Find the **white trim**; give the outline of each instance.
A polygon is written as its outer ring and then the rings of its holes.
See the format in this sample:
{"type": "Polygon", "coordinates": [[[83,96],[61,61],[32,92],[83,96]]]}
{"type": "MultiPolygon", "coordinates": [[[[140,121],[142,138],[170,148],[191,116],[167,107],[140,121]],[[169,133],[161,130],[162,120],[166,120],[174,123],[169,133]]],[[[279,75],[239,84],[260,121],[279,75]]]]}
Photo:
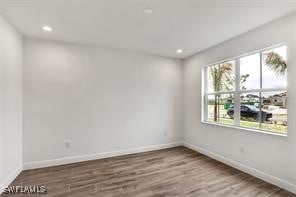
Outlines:
{"type": "Polygon", "coordinates": [[[202,73],[201,80],[202,87],[201,88],[202,92],[201,107],[202,111],[201,120],[204,121],[202,120],[207,120],[208,118],[208,109],[207,107],[203,107],[203,106],[207,106],[208,104],[208,100],[207,96],[206,92],[207,94],[208,80],[208,71],[206,69],[202,69],[202,73]]]}
{"type": "Polygon", "coordinates": [[[22,171],[23,170],[23,166],[22,165],[20,166],[12,173],[11,172],[11,176],[10,174],[2,184],[1,182],[0,189],[0,196],[6,187],[7,188],[15,179],[22,171]]]}
{"type": "Polygon", "coordinates": [[[180,146],[184,146],[188,148],[203,154],[228,165],[261,179],[267,182],[278,186],[291,192],[296,194],[296,185],[284,180],[261,171],[251,167],[218,154],[201,147],[193,145],[187,142],[173,142],[173,143],[157,145],[152,145],[144,147],[130,149],[126,149],[121,151],[117,151],[101,153],[89,155],[76,156],[72,157],[63,158],[52,160],[32,162],[24,163],[23,167],[21,166],[14,171],[0,186],[0,195],[6,187],[10,185],[13,180],[20,174],[22,170],[32,169],[51,166],[67,164],[77,162],[106,158],[124,155],[144,152],[169,148],[180,146]]]}
{"type": "MultiPolygon", "coordinates": [[[[219,64],[222,64],[229,61],[234,61],[232,60],[237,59],[252,55],[258,53],[265,52],[263,51],[270,50],[276,48],[282,47],[283,46],[287,46],[287,43],[286,42],[282,42],[282,43],[275,44],[271,46],[266,47],[259,49],[250,51],[242,54],[243,55],[233,56],[235,57],[219,60],[213,63],[207,64],[202,67],[203,68],[219,64]]],[[[287,58],[288,60],[288,57],[287,58]]]]}
{"type": "Polygon", "coordinates": [[[212,158],[228,165],[244,172],[261,179],[267,182],[278,186],[279,187],[289,191],[296,194],[296,185],[289,182],[280,178],[274,176],[266,173],[254,168],[233,160],[224,156],[221,155],[213,152],[201,147],[193,145],[187,142],[183,142],[183,146],[203,154],[212,158]]]}
{"type": "MultiPolygon", "coordinates": [[[[286,47],[287,57],[288,55],[288,51],[289,47],[285,43],[279,44],[255,51],[247,55],[237,56],[237,57],[222,61],[218,63],[208,65],[202,68],[203,74],[208,70],[208,67],[215,66],[219,66],[224,63],[234,61],[235,73],[235,89],[232,91],[211,92],[205,91],[208,87],[207,86],[202,89],[202,99],[204,99],[203,105],[201,109],[202,113],[202,122],[207,123],[208,119],[207,114],[205,114],[205,109],[209,109],[207,104],[209,95],[213,95],[234,94],[234,126],[240,128],[245,128],[240,125],[240,111],[241,103],[240,98],[241,94],[248,93],[259,93],[259,121],[258,119],[259,125],[259,130],[264,131],[261,133],[269,133],[262,128],[262,108],[261,104],[262,100],[262,93],[267,92],[276,92],[274,91],[288,92],[288,89],[283,87],[279,88],[263,88],[262,86],[263,74],[262,76],[263,58],[263,53],[268,50],[275,49],[281,47],[286,47]],[[240,59],[251,55],[255,55],[259,53],[260,59],[260,84],[259,89],[255,89],[241,90],[240,83],[241,74],[240,73],[240,59]]],[[[207,85],[207,81],[203,76],[204,83],[207,85]]],[[[220,123],[215,125],[225,125],[220,123]]],[[[288,133],[288,129],[287,131],[286,133],[288,133]]],[[[270,132],[273,134],[274,132],[270,132]]],[[[288,62],[288,57],[287,60],[288,62]]]]}
{"type": "Polygon", "coordinates": [[[235,59],[235,85],[234,102],[234,115],[233,113],[234,119],[234,125],[236,126],[240,126],[240,94],[238,92],[241,88],[241,83],[240,66],[240,61],[239,59],[235,59]]]}
{"type": "Polygon", "coordinates": [[[279,87],[281,88],[270,88],[256,89],[240,90],[228,91],[216,92],[204,93],[207,95],[213,95],[230,94],[238,93],[241,94],[246,93],[263,92],[268,92],[283,91],[287,91],[287,88],[283,88],[279,87]]]}
{"type": "Polygon", "coordinates": [[[72,163],[85,161],[92,160],[107,158],[118,156],[126,155],[130,154],[146,152],[156,150],[180,146],[183,144],[180,142],[175,142],[171,143],[158,145],[152,145],[144,147],[126,149],[117,151],[106,152],[94,154],[82,155],[61,158],[50,160],[41,161],[25,162],[23,166],[24,170],[40,168],[54,166],[68,164],[72,163]]]}
{"type": "Polygon", "coordinates": [[[247,127],[233,125],[229,124],[225,124],[216,122],[203,121],[200,123],[207,124],[217,126],[227,127],[230,128],[242,130],[254,132],[263,134],[267,134],[277,136],[284,137],[288,137],[288,133],[287,132],[285,133],[278,133],[262,129],[258,129],[247,127]]]}

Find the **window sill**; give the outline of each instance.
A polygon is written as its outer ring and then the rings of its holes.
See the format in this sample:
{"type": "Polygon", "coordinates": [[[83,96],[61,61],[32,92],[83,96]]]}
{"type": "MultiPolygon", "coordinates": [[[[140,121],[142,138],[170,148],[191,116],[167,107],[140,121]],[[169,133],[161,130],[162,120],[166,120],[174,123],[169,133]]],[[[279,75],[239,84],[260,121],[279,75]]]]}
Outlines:
{"type": "Polygon", "coordinates": [[[275,136],[286,137],[288,136],[286,132],[286,134],[277,133],[264,130],[255,129],[243,127],[239,126],[229,125],[217,123],[206,121],[202,120],[204,121],[200,121],[204,124],[206,124],[210,125],[226,127],[236,129],[242,130],[249,131],[262,134],[266,134],[275,136]]]}

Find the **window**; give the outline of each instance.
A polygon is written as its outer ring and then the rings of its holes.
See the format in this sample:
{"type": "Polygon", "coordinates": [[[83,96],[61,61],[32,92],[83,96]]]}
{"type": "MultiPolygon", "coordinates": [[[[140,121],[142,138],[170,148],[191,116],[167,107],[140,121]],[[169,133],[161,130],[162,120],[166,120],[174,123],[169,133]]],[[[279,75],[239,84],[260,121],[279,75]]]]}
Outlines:
{"type": "Polygon", "coordinates": [[[282,46],[261,50],[250,54],[212,65],[208,66],[204,68],[204,80],[203,117],[203,121],[225,125],[248,128],[274,133],[283,134],[287,134],[287,46],[282,46]]]}

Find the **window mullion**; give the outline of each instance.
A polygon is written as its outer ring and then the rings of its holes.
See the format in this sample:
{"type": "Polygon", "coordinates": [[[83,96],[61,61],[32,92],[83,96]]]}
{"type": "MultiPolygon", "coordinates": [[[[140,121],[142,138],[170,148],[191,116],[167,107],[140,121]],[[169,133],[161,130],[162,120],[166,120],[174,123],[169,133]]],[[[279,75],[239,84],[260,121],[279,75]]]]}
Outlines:
{"type": "Polygon", "coordinates": [[[236,59],[235,62],[235,85],[234,102],[234,124],[235,126],[239,126],[240,124],[240,63],[239,59],[236,59]]]}
{"type": "Polygon", "coordinates": [[[203,100],[202,102],[203,106],[207,106],[205,107],[203,107],[203,115],[202,119],[204,120],[208,120],[208,93],[207,95],[208,91],[208,71],[209,70],[205,69],[202,74],[203,78],[202,77],[203,87],[202,86],[204,94],[203,96],[203,100]]]}
{"type": "Polygon", "coordinates": [[[258,119],[259,123],[259,127],[261,130],[262,122],[262,109],[261,104],[262,106],[261,99],[262,101],[261,97],[262,95],[261,91],[263,87],[262,84],[263,83],[262,70],[263,64],[262,66],[263,62],[263,54],[261,50],[260,55],[260,85],[259,100],[259,117],[258,119]]]}
{"type": "MultiPolygon", "coordinates": [[[[286,60],[285,56],[286,45],[285,48],[265,49],[251,53],[247,56],[255,55],[251,57],[241,56],[218,63],[210,65],[203,69],[202,74],[202,113],[202,120],[208,122],[221,125],[232,125],[237,128],[245,128],[257,130],[262,130],[265,132],[283,133],[284,136],[287,131],[287,104],[287,89],[284,84],[280,83],[280,86],[274,85],[275,81],[270,84],[272,79],[266,78],[267,82],[263,82],[263,74],[265,77],[265,65],[275,72],[278,72],[271,66],[277,63],[269,63],[269,59],[265,59],[266,57],[273,58],[273,54],[269,55],[272,52],[286,60]],[[228,62],[232,66],[231,77],[221,79],[220,70],[221,64],[225,64],[227,66],[228,62]],[[245,69],[241,69],[244,57],[247,57],[246,62],[252,70],[248,71],[249,68],[246,68],[244,82],[248,79],[247,85],[243,84],[245,87],[241,89],[241,72],[245,69]],[[255,82],[255,77],[248,78],[251,72],[252,76],[256,68],[256,87],[249,83],[248,81],[255,82]],[[215,84],[208,80],[214,78],[217,75],[220,81],[215,84]],[[219,121],[214,121],[217,114],[221,114],[219,121]],[[220,109],[220,101],[223,101],[224,107],[221,111],[220,109]],[[221,97],[217,105],[216,97],[218,94],[221,97]],[[229,88],[230,86],[234,85],[234,90],[229,88]],[[210,84],[214,87],[208,90],[210,84]],[[233,82],[233,73],[235,77],[233,82]],[[219,85],[224,87],[215,87],[219,85]],[[243,106],[243,111],[240,110],[243,106]],[[259,66],[259,73],[257,72],[259,66]],[[242,107],[241,102],[244,103],[242,107]],[[243,119],[241,122],[241,116],[243,119]]],[[[226,67],[221,71],[229,71],[228,67],[226,67]]]]}

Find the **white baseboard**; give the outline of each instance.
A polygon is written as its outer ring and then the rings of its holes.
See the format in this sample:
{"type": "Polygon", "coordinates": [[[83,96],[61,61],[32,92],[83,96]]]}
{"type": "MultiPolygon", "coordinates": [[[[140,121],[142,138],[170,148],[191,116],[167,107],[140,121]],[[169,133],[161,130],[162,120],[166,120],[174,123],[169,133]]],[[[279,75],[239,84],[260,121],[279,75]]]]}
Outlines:
{"type": "Polygon", "coordinates": [[[10,176],[6,178],[6,180],[2,183],[0,185],[0,196],[3,193],[4,189],[8,187],[15,179],[22,171],[23,170],[23,166],[19,166],[10,176]]]}
{"type": "Polygon", "coordinates": [[[92,160],[107,158],[117,156],[119,156],[131,154],[144,152],[163,149],[168,148],[177,147],[175,146],[180,146],[183,144],[180,142],[175,142],[171,143],[158,145],[152,145],[144,147],[134,148],[116,151],[100,153],[96,154],[82,155],[70,157],[61,158],[57,159],[41,161],[27,162],[25,162],[23,166],[24,170],[40,168],[53,166],[60,165],[68,164],[72,163],[85,161],[92,160]]]}
{"type": "Polygon", "coordinates": [[[183,142],[183,146],[201,153],[214,159],[233,167],[251,175],[261,179],[267,182],[275,185],[291,192],[296,194],[296,185],[295,185],[284,180],[266,173],[241,163],[225,157],[216,153],[210,151],[200,147],[190,144],[186,142],[183,142]]]}
{"type": "MultiPolygon", "coordinates": [[[[71,157],[62,158],[51,160],[31,162],[24,163],[23,167],[25,170],[60,165],[78,162],[92,160],[107,158],[111,157],[131,154],[163,149],[168,148],[176,147],[182,145],[186,147],[201,153],[235,168],[252,175],[272,184],[276,185],[293,193],[296,193],[296,185],[284,180],[261,171],[241,163],[225,157],[216,153],[210,151],[204,148],[193,145],[186,142],[175,142],[173,143],[157,145],[152,145],[144,147],[128,149],[117,151],[108,152],[95,154],[84,155],[71,157]]],[[[22,168],[18,168],[0,187],[0,192],[12,182],[22,170],[22,168]]]]}

